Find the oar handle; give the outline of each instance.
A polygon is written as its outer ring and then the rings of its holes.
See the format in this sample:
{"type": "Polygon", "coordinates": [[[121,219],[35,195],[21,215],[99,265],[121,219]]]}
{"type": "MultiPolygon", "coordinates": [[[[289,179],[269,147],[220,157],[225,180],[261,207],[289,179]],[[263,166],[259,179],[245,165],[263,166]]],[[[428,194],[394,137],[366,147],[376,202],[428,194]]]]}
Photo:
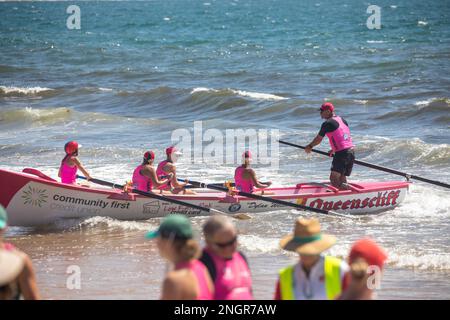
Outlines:
{"type": "MultiPolygon", "coordinates": [[[[369,163],[364,161],[358,160],[354,160],[354,163],[374,169],[402,176],[408,179],[413,179],[450,189],[450,184],[445,183],[443,182],[422,177],[412,174],[410,174],[393,169],[369,163]]],[[[307,147],[280,140],[279,139],[279,143],[299,148],[305,149],[307,147]]],[[[318,150],[312,149],[311,151],[322,155],[329,156],[329,154],[325,152],[318,150]]]]}

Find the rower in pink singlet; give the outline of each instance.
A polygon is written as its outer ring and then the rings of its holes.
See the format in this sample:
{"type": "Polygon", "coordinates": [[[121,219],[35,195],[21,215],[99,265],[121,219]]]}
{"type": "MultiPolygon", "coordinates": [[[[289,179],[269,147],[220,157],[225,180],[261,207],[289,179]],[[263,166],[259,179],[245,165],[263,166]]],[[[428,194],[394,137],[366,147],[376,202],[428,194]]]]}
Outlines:
{"type": "Polygon", "coordinates": [[[242,160],[243,164],[236,168],[234,177],[236,189],[243,192],[250,193],[254,192],[255,187],[260,188],[266,188],[270,186],[272,182],[263,183],[265,184],[259,182],[253,169],[250,168],[250,164],[252,160],[251,151],[245,151],[242,156],[242,160]]]}
{"type": "Polygon", "coordinates": [[[66,143],[64,149],[66,154],[61,163],[58,176],[61,178],[61,182],[67,184],[76,184],[77,172],[79,168],[87,179],[88,180],[92,179],[91,178],[88,172],[84,168],[80,161],[77,159],[78,154],[79,144],[75,141],[71,141],[66,143]]]}

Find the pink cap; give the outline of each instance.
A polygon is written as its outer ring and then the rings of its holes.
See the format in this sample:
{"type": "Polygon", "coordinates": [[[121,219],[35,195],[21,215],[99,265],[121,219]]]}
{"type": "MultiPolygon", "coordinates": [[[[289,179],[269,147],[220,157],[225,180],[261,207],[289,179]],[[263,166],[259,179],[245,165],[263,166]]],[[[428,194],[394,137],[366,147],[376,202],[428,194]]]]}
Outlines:
{"type": "Polygon", "coordinates": [[[352,247],[349,256],[349,263],[352,264],[354,260],[358,258],[362,258],[370,265],[375,265],[382,269],[387,258],[386,252],[376,243],[372,240],[368,238],[364,238],[355,242],[352,247]]]}
{"type": "Polygon", "coordinates": [[[176,146],[172,146],[167,148],[166,149],[166,155],[168,156],[172,154],[182,155],[180,154],[182,153],[178,151],[175,147],[176,146]]]}
{"type": "Polygon", "coordinates": [[[242,156],[243,158],[247,158],[252,159],[252,155],[250,151],[245,151],[242,156]]]}
{"type": "Polygon", "coordinates": [[[144,153],[144,158],[147,160],[154,160],[155,156],[154,152],[152,151],[148,151],[144,153]]]}
{"type": "Polygon", "coordinates": [[[171,155],[172,153],[176,152],[176,148],[173,146],[166,148],[166,153],[167,155],[171,155]]]}
{"type": "Polygon", "coordinates": [[[320,111],[324,111],[328,110],[332,112],[334,111],[334,107],[332,103],[328,102],[325,103],[324,102],[320,108],[320,111]]]}

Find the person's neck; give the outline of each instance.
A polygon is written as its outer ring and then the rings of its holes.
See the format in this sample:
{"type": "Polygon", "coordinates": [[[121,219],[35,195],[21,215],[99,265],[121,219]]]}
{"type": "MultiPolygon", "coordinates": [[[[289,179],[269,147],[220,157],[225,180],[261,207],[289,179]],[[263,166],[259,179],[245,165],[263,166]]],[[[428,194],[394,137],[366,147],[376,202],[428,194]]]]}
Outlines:
{"type": "Polygon", "coordinates": [[[194,260],[192,259],[190,260],[179,260],[174,262],[175,269],[182,269],[183,267],[184,266],[188,264],[194,260]]]}
{"type": "Polygon", "coordinates": [[[354,300],[370,300],[374,298],[374,294],[373,290],[369,289],[367,286],[367,282],[363,280],[364,281],[352,281],[349,286],[347,293],[348,293],[347,299],[354,300]]]}
{"type": "Polygon", "coordinates": [[[319,262],[320,258],[320,255],[313,263],[309,263],[305,265],[302,261],[300,261],[300,265],[308,277],[309,277],[309,275],[314,266],[319,262]]]}

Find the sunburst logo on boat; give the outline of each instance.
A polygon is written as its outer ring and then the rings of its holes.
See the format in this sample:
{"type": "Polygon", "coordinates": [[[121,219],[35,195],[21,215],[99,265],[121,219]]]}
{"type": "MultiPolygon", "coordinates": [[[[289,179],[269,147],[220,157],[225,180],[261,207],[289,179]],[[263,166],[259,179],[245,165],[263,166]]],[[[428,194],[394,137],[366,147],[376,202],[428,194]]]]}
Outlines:
{"type": "Polygon", "coordinates": [[[24,191],[23,192],[22,198],[24,199],[24,204],[27,205],[42,207],[42,204],[46,203],[47,201],[48,196],[45,189],[39,189],[29,186],[28,185],[28,189],[24,191]]]}

